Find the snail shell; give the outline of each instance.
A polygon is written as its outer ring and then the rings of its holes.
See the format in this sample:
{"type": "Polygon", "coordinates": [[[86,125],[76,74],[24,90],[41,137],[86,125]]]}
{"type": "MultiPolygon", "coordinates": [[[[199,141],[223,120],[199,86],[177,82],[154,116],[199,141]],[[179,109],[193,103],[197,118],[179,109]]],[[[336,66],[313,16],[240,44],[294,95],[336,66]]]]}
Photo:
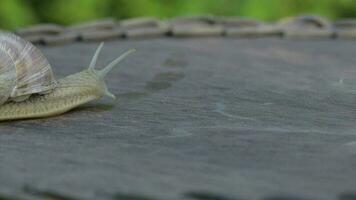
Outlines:
{"type": "Polygon", "coordinates": [[[30,43],[19,37],[11,33],[5,32],[0,32],[0,105],[8,101],[17,101],[15,102],[23,101],[30,97],[33,94],[41,94],[48,93],[56,87],[57,83],[53,74],[50,64],[40,50],[30,43]]]}

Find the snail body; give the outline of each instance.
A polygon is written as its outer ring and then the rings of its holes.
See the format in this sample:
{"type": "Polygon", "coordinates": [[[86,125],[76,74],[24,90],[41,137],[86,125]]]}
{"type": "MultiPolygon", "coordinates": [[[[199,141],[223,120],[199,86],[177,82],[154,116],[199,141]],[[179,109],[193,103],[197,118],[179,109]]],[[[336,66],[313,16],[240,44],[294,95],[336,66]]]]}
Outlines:
{"type": "MultiPolygon", "coordinates": [[[[0,106],[0,121],[33,118],[39,118],[52,116],[61,114],[90,101],[98,99],[104,96],[115,98],[115,96],[109,92],[104,79],[107,74],[122,60],[129,54],[135,50],[128,51],[113,61],[103,69],[97,70],[94,68],[99,54],[103,46],[102,42],[96,51],[88,68],[80,72],[68,76],[57,81],[55,80],[51,70],[47,70],[49,75],[45,76],[43,84],[46,86],[51,82],[51,87],[47,87],[43,90],[38,89],[34,92],[12,97],[13,92],[8,95],[1,95],[4,96],[8,96],[7,100],[0,106]]],[[[0,97],[2,92],[7,92],[7,90],[2,88],[7,87],[7,85],[1,83],[1,66],[5,65],[1,63],[9,63],[9,61],[3,62],[2,61],[0,56],[0,97]]],[[[12,79],[17,80],[12,71],[11,77],[2,76],[6,78],[11,80],[3,83],[11,82],[12,79]]]]}

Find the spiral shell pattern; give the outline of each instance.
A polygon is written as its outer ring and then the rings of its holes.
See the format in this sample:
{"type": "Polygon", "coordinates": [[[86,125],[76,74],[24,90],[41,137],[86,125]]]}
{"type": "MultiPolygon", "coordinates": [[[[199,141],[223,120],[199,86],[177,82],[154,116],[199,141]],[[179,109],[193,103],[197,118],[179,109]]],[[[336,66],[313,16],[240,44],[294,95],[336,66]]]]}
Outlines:
{"type": "Polygon", "coordinates": [[[33,94],[49,92],[56,87],[57,83],[53,74],[50,64],[40,50],[30,43],[19,37],[11,33],[4,32],[0,32],[0,105],[10,100],[16,100],[14,101],[24,100],[33,94]]]}

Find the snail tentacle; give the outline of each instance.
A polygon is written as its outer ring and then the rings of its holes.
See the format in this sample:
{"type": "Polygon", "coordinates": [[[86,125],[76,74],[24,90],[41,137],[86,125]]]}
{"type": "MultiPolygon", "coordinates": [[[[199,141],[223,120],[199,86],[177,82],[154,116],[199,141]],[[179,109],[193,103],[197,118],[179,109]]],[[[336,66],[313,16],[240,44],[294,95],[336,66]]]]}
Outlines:
{"type": "Polygon", "coordinates": [[[97,59],[102,48],[104,44],[104,42],[101,42],[94,55],[89,66],[89,69],[94,69],[95,66],[97,62],[97,59]]]}
{"type": "Polygon", "coordinates": [[[103,92],[104,95],[114,99],[116,98],[114,94],[113,94],[109,91],[107,86],[105,83],[105,76],[116,66],[125,58],[130,54],[136,51],[135,49],[131,49],[127,51],[114,60],[105,67],[104,68],[104,69],[99,70],[95,70],[95,66],[97,58],[103,46],[103,43],[101,43],[97,49],[93,57],[93,58],[89,67],[89,71],[91,71],[98,79],[101,83],[102,88],[103,92]]]}
{"type": "Polygon", "coordinates": [[[130,54],[136,51],[135,49],[131,49],[127,51],[114,60],[103,69],[99,71],[99,77],[100,75],[103,79],[118,63],[119,63],[130,54]]]}

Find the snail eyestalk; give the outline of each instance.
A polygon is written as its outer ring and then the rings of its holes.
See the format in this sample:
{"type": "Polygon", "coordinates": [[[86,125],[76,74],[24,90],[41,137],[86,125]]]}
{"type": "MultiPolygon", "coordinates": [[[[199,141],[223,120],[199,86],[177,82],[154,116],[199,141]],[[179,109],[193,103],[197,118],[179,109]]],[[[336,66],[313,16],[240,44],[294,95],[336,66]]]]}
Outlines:
{"type": "Polygon", "coordinates": [[[104,44],[104,42],[101,42],[94,55],[89,66],[89,69],[94,69],[95,66],[97,62],[97,59],[102,48],[104,44]]]}
{"type": "Polygon", "coordinates": [[[135,49],[131,49],[127,51],[116,59],[114,60],[108,65],[103,69],[98,72],[99,76],[102,78],[104,78],[114,67],[130,54],[136,51],[135,49]]]}
{"type": "Polygon", "coordinates": [[[104,95],[114,99],[117,97],[111,93],[110,93],[104,81],[105,76],[119,63],[130,54],[136,51],[135,49],[131,49],[127,51],[123,54],[114,60],[103,69],[101,70],[95,70],[95,66],[99,55],[104,43],[102,42],[101,42],[94,55],[89,66],[89,70],[93,72],[98,77],[100,81],[102,86],[102,90],[104,95]]]}

